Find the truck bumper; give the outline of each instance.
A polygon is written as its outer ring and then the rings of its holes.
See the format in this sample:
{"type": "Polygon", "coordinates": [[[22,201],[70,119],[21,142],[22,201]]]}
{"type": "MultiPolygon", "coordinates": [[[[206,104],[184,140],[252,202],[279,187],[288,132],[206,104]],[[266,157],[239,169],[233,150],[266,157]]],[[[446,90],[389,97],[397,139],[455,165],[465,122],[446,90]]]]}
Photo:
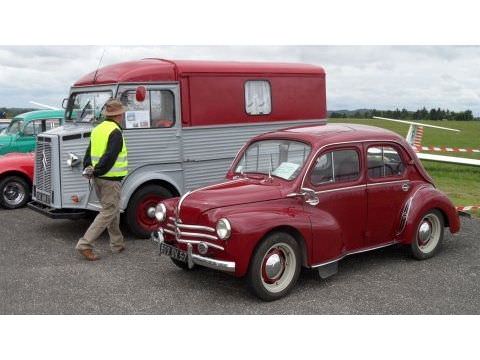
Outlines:
{"type": "MultiPolygon", "coordinates": [[[[198,255],[192,253],[192,245],[187,243],[187,251],[186,262],[189,268],[191,268],[195,265],[197,265],[213,269],[230,273],[235,273],[235,262],[233,262],[218,260],[198,255]]],[[[168,247],[172,247],[172,246],[164,242],[163,231],[161,230],[152,232],[151,236],[151,240],[158,245],[159,249],[159,255],[165,254],[162,250],[162,244],[168,247]]],[[[172,255],[167,254],[165,255],[173,257],[172,255]]]]}
{"type": "Polygon", "coordinates": [[[35,201],[31,201],[26,205],[31,209],[41,214],[50,218],[57,219],[77,219],[85,217],[87,213],[85,210],[67,209],[56,209],[44,204],[35,201]]]}

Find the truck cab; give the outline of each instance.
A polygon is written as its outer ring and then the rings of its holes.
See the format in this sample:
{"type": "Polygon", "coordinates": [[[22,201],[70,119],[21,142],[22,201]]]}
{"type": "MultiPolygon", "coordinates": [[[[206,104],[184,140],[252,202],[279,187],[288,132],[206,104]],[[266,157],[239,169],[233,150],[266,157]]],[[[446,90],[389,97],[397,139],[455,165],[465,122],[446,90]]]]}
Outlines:
{"type": "Polygon", "coordinates": [[[73,218],[82,216],[89,210],[97,211],[101,208],[95,193],[81,175],[83,158],[89,142],[92,128],[102,120],[102,108],[109,98],[119,99],[127,107],[123,131],[128,150],[129,175],[122,182],[121,207],[123,218],[131,232],[138,237],[147,238],[157,225],[154,214],[156,204],[163,199],[181,195],[188,191],[223,179],[230,164],[245,141],[255,135],[289,126],[326,123],[325,71],[319,66],[304,64],[230,62],[200,61],[174,61],[162,59],[145,59],[106,66],[83,76],[72,86],[66,105],[66,125],[43,134],[38,139],[36,154],[35,183],[31,208],[51,218],[73,218]]]}
{"type": "Polygon", "coordinates": [[[49,130],[59,126],[63,123],[64,110],[38,110],[20,114],[13,118],[9,124],[0,135],[0,155],[2,155],[13,152],[18,152],[25,153],[34,151],[36,142],[36,138],[38,134],[49,130]]]}

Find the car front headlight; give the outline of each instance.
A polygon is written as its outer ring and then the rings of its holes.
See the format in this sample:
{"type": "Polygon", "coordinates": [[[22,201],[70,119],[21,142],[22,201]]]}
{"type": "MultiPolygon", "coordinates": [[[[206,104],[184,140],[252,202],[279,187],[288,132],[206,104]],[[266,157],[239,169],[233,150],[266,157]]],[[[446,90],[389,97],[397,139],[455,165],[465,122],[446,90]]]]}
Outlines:
{"type": "Polygon", "coordinates": [[[157,205],[155,211],[155,217],[159,222],[163,222],[165,220],[166,216],[166,208],[164,204],[162,203],[161,203],[157,205]]]}
{"type": "Polygon", "coordinates": [[[225,218],[221,218],[217,223],[216,228],[216,232],[218,236],[221,240],[225,240],[229,238],[231,234],[231,225],[229,221],[225,218]]]}

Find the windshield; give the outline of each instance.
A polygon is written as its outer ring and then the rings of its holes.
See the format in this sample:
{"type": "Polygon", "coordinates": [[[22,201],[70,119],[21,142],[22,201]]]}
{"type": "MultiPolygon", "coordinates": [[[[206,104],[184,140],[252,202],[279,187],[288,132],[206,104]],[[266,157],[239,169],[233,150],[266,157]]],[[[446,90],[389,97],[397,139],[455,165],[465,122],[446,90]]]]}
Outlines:
{"type": "Polygon", "coordinates": [[[287,180],[293,180],[299,175],[308,156],[311,150],[310,146],[302,142],[287,140],[264,140],[252,143],[244,152],[235,170],[235,173],[247,174],[252,173],[269,174],[287,180]]]}
{"type": "Polygon", "coordinates": [[[88,92],[78,93],[73,93],[70,97],[66,114],[66,119],[69,120],[84,122],[90,122],[93,120],[98,120],[104,105],[112,96],[112,92],[109,90],[107,91],[88,92]]]}
{"type": "Polygon", "coordinates": [[[7,134],[12,134],[12,135],[20,133],[20,132],[23,127],[23,120],[15,120],[15,119],[9,124],[8,128],[6,128],[4,133],[7,134]]]}

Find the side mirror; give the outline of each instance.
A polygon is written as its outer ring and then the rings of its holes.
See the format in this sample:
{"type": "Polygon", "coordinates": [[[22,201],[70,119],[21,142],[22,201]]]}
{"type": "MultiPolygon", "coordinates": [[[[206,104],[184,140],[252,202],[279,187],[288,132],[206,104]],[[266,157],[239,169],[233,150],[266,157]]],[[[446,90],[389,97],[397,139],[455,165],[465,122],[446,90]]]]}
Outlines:
{"type": "Polygon", "coordinates": [[[307,188],[301,188],[302,194],[305,200],[305,202],[309,204],[310,205],[315,206],[319,204],[319,199],[316,193],[313,189],[307,188]]]}
{"type": "Polygon", "coordinates": [[[138,86],[136,89],[136,101],[139,102],[143,102],[145,100],[146,96],[146,88],[143,86],[138,86]]]}
{"type": "Polygon", "coordinates": [[[64,98],[62,102],[62,107],[63,109],[67,109],[68,103],[68,98],[64,98]]]}

